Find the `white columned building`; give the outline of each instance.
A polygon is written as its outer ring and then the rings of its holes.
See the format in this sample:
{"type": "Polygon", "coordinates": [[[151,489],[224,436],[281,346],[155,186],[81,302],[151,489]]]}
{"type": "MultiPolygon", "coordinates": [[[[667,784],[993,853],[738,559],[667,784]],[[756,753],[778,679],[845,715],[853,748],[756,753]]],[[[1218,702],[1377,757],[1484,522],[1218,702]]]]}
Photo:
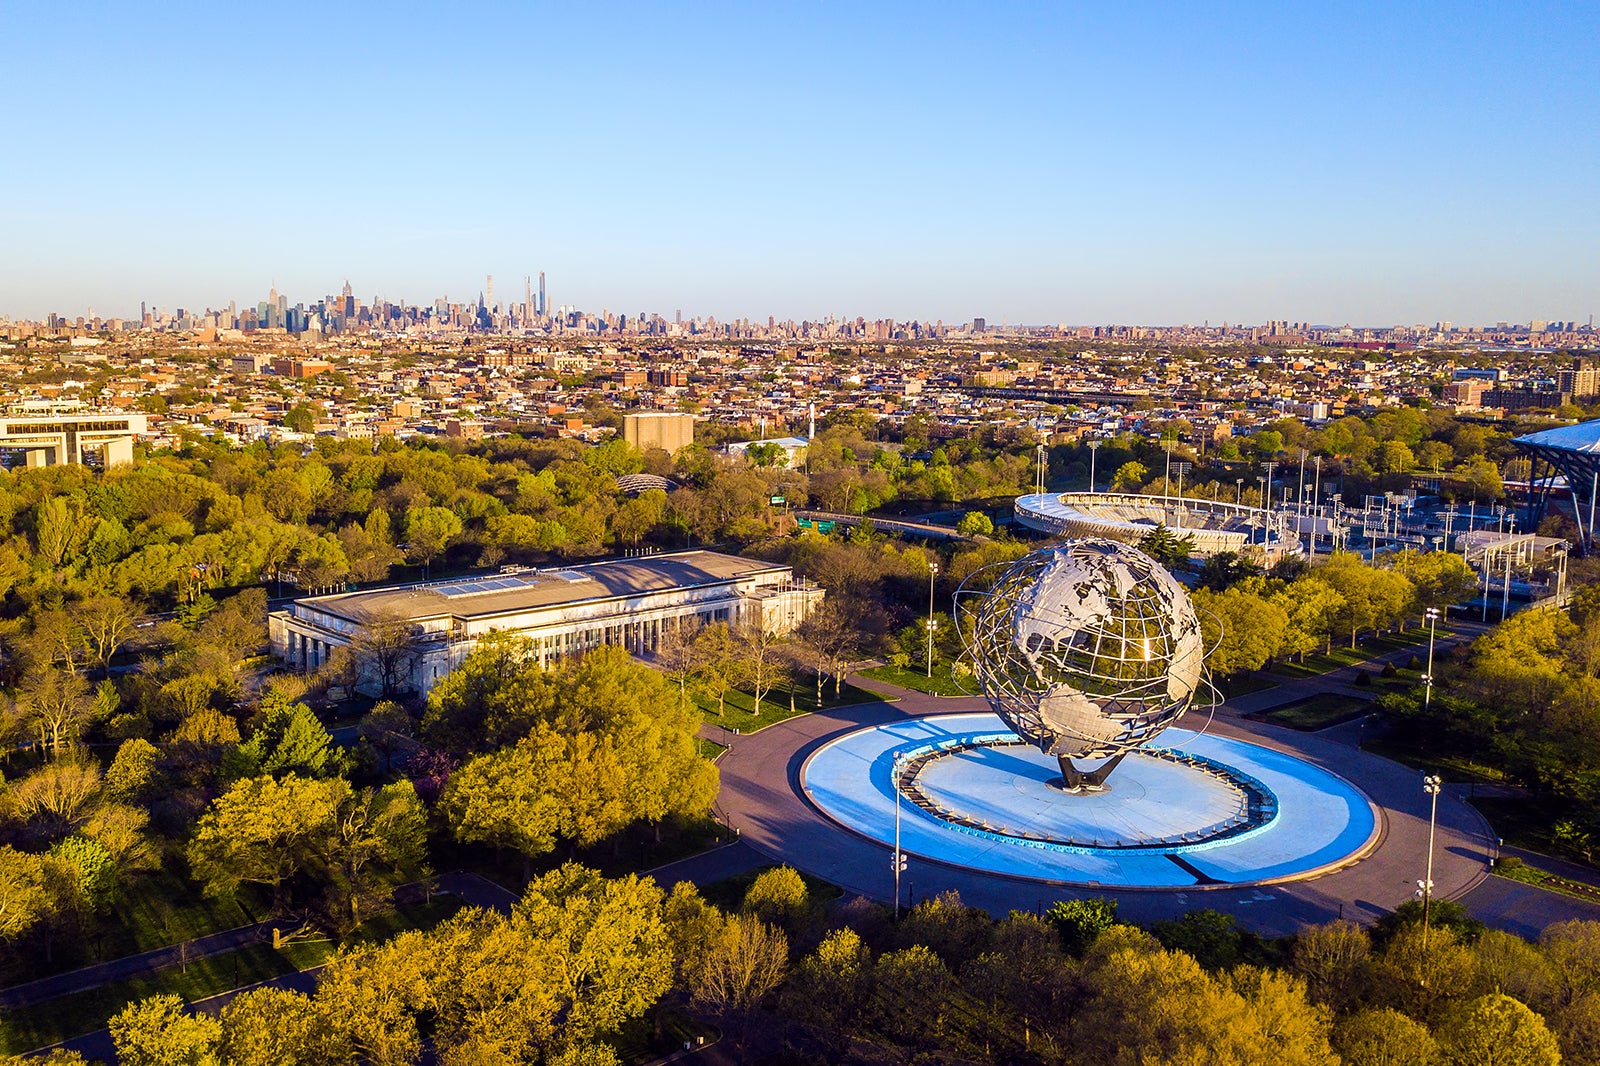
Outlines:
{"type": "Polygon", "coordinates": [[[310,672],[325,664],[335,648],[350,645],[369,624],[398,620],[410,625],[416,642],[409,687],[423,694],[462,660],[489,632],[509,632],[531,639],[541,663],[609,644],[643,656],[656,651],[667,628],[685,623],[757,624],[780,635],[794,630],[823,599],[824,590],[795,578],[790,567],[708,551],[690,551],[539,570],[532,570],[300,599],[268,617],[273,652],[294,668],[310,672]]]}

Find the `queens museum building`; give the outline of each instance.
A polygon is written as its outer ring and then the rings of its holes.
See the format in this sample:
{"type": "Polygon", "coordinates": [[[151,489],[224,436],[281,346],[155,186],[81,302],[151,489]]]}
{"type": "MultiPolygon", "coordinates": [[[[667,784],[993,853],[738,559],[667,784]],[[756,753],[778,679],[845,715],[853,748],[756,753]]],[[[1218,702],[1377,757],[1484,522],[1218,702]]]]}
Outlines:
{"type": "Polygon", "coordinates": [[[423,694],[468,655],[484,635],[500,630],[529,638],[541,663],[611,644],[643,657],[656,652],[664,636],[680,627],[725,622],[735,626],[758,626],[780,635],[794,630],[823,599],[823,590],[795,577],[790,567],[708,551],[698,550],[612,560],[557,569],[531,570],[299,599],[268,617],[273,652],[293,667],[309,672],[327,662],[334,649],[355,643],[369,625],[409,623],[412,642],[410,689],[423,694]]]}

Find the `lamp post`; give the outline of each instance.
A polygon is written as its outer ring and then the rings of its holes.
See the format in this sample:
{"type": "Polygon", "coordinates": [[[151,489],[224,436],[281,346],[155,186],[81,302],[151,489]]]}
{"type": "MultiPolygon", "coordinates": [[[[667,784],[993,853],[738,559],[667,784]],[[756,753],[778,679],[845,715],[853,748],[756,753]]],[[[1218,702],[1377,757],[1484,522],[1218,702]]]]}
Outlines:
{"type": "Polygon", "coordinates": [[[901,758],[897,753],[892,770],[891,785],[895,794],[895,841],[892,862],[895,895],[894,916],[896,923],[899,919],[901,898],[900,887],[900,878],[906,867],[906,860],[901,848],[901,792],[899,784],[901,773],[901,758]]]}
{"type": "Polygon", "coordinates": [[[930,585],[927,644],[927,677],[931,679],[931,670],[935,624],[933,617],[934,608],[935,580],[938,570],[938,563],[930,563],[930,585]]]}
{"type": "Polygon", "coordinates": [[[1426,775],[1423,780],[1424,791],[1430,798],[1430,813],[1429,832],[1425,879],[1418,882],[1418,895],[1423,899],[1424,935],[1423,947],[1426,952],[1428,938],[1431,896],[1433,888],[1432,870],[1436,823],[1438,796],[1442,788],[1441,778],[1437,775],[1426,775]]]}
{"type": "Polygon", "coordinates": [[[1236,506],[1242,505],[1242,487],[1244,480],[1243,478],[1236,478],[1236,506]]]}
{"type": "Polygon", "coordinates": [[[1423,676],[1425,687],[1425,710],[1431,705],[1431,691],[1434,683],[1433,672],[1433,665],[1435,630],[1435,625],[1440,613],[1438,608],[1428,607],[1425,612],[1429,627],[1429,643],[1427,665],[1427,671],[1423,676]]]}
{"type": "Polygon", "coordinates": [[[1096,439],[1091,441],[1087,444],[1091,452],[1091,459],[1089,483],[1089,489],[1090,493],[1095,493],[1095,462],[1097,449],[1101,444],[1100,440],[1096,439]]]}
{"type": "Polygon", "coordinates": [[[1305,499],[1305,482],[1304,478],[1306,461],[1308,456],[1306,448],[1299,448],[1299,454],[1300,464],[1297,485],[1298,498],[1297,502],[1303,515],[1305,499]]]}

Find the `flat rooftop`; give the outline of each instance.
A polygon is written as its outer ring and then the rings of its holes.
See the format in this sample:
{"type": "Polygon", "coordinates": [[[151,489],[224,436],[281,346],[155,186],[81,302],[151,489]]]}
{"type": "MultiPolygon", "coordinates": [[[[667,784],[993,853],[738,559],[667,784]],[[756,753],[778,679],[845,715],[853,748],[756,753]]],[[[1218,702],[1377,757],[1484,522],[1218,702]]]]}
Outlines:
{"type": "Polygon", "coordinates": [[[788,571],[786,566],[709,551],[697,550],[684,552],[443,581],[421,586],[379,589],[298,599],[294,603],[359,623],[387,615],[416,620],[444,617],[470,619],[676,589],[722,584],[762,574],[788,571]]]}

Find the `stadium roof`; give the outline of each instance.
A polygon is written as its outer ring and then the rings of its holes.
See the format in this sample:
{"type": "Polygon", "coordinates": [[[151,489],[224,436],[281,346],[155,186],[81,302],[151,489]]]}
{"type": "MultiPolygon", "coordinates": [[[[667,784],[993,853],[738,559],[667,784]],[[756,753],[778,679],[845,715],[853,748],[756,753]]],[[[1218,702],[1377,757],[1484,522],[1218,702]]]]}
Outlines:
{"type": "Polygon", "coordinates": [[[1559,427],[1513,438],[1513,444],[1570,452],[1600,453],[1600,420],[1594,420],[1572,425],[1559,427]]]}

